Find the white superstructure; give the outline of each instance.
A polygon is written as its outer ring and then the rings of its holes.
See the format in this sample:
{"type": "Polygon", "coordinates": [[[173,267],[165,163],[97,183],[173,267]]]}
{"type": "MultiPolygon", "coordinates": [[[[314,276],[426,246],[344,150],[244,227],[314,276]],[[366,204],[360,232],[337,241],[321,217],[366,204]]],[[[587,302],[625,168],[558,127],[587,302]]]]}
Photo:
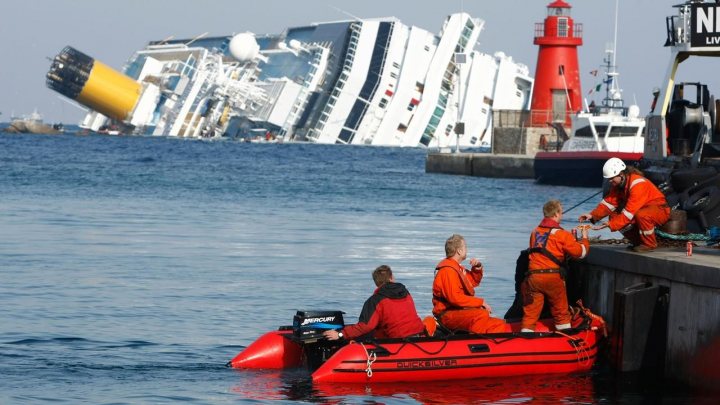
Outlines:
{"type": "Polygon", "coordinates": [[[489,146],[492,129],[492,109],[528,110],[533,81],[526,67],[501,52],[489,55],[474,49],[485,22],[462,12],[446,17],[439,36],[420,28],[407,26],[395,18],[362,19],[321,23],[288,28],[282,34],[258,36],[248,33],[233,36],[153,42],[133,55],[124,70],[125,75],[143,84],[143,93],[129,118],[123,121],[111,120],[97,112],[90,112],[81,125],[94,130],[116,126],[127,133],[187,137],[254,137],[262,133],[266,139],[345,144],[441,147],[453,146],[470,147],[489,146]]]}
{"type": "Polygon", "coordinates": [[[606,95],[599,106],[590,105],[583,110],[571,116],[572,122],[572,133],[568,140],[563,144],[562,151],[602,151],[632,153],[643,153],[644,147],[644,134],[645,120],[640,115],[640,111],[638,105],[625,106],[621,90],[618,84],[618,74],[614,61],[614,49],[607,49],[604,61],[606,95]]]}

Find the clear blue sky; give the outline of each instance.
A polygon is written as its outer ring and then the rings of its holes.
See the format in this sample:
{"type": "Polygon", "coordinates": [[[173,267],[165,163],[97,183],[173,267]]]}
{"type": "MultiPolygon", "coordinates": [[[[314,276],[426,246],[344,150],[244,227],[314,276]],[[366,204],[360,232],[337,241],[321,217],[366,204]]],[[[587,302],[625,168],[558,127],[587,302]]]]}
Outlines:
{"type": "MultiPolygon", "coordinates": [[[[0,121],[7,121],[11,114],[27,114],[36,108],[51,122],[77,123],[85,114],[45,87],[45,77],[51,58],[65,46],[70,45],[119,71],[135,50],[142,48],[149,41],[168,37],[189,38],[207,32],[211,35],[225,35],[248,31],[258,33],[278,33],[287,27],[317,22],[347,19],[351,15],[363,18],[395,16],[405,23],[438,33],[445,15],[463,10],[487,22],[476,49],[491,54],[500,50],[527,65],[534,74],[538,47],[533,45],[534,23],[543,21],[550,0],[370,0],[356,1],[306,0],[200,0],[4,0],[0,28],[0,113],[0,121]]],[[[660,84],[667,69],[669,50],[662,46],[665,40],[665,17],[676,12],[670,7],[682,0],[621,0],[618,36],[618,64],[621,86],[628,104],[636,100],[643,114],[648,111],[652,88],[660,84]]],[[[579,49],[581,77],[584,93],[599,81],[587,73],[601,65],[605,45],[613,40],[615,0],[570,0],[573,19],[584,26],[584,45],[579,49]]],[[[707,61],[682,67],[680,80],[709,81],[711,75],[718,77],[720,62],[707,61]]],[[[720,96],[720,78],[711,83],[711,92],[720,96]]]]}

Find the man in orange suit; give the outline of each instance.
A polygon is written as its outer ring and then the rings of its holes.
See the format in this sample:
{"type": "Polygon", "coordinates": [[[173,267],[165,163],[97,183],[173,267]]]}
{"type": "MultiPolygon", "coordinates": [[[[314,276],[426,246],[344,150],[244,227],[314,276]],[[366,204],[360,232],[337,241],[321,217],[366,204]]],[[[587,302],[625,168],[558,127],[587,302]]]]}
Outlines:
{"type": "Polygon", "coordinates": [[[544,204],[543,209],[544,218],[531,234],[530,240],[528,272],[521,286],[521,292],[523,299],[523,305],[522,332],[534,332],[536,324],[540,316],[545,298],[550,305],[550,310],[557,330],[571,328],[571,316],[569,309],[565,283],[562,272],[566,258],[584,258],[589,251],[588,228],[582,227],[582,239],[579,243],[572,234],[559,226],[563,213],[561,202],[554,200],[550,200],[544,204]]]}
{"type": "Polygon", "coordinates": [[[632,167],[626,167],[625,163],[619,158],[610,158],[603,167],[603,177],[608,179],[611,188],[609,192],[593,211],[579,216],[578,221],[590,220],[593,224],[605,217],[609,216],[609,221],[593,228],[600,229],[607,227],[612,231],[619,231],[631,241],[633,251],[640,253],[650,252],[657,248],[657,242],[655,232],[655,227],[664,225],[670,217],[670,209],[663,193],[650,181],[642,176],[640,171],[632,167]]]}
{"type": "Polygon", "coordinates": [[[483,267],[480,261],[475,258],[470,259],[471,270],[466,269],[461,263],[467,258],[467,249],[465,239],[460,235],[454,234],[445,243],[446,258],[437,265],[433,288],[433,313],[438,321],[447,328],[454,331],[462,330],[474,333],[484,333],[505,332],[510,330],[508,325],[501,319],[490,317],[491,310],[490,306],[483,298],[475,296],[475,288],[479,286],[483,276],[483,267]]]}

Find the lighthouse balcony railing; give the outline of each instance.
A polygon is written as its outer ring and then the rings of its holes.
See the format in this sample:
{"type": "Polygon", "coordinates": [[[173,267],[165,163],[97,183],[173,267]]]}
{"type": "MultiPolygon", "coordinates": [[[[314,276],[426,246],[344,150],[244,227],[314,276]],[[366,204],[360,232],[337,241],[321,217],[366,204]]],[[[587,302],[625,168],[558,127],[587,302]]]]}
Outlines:
{"type": "Polygon", "coordinates": [[[535,23],[535,38],[549,37],[572,38],[577,38],[581,39],[583,35],[583,25],[580,23],[575,23],[572,30],[568,30],[567,27],[563,28],[556,26],[558,25],[550,26],[546,26],[545,23],[535,23]]]}
{"type": "Polygon", "coordinates": [[[493,111],[493,121],[496,128],[524,128],[536,127],[540,128],[547,127],[550,123],[557,122],[564,123],[565,119],[564,115],[559,117],[557,113],[555,113],[551,110],[511,110],[499,109],[493,111]]]}

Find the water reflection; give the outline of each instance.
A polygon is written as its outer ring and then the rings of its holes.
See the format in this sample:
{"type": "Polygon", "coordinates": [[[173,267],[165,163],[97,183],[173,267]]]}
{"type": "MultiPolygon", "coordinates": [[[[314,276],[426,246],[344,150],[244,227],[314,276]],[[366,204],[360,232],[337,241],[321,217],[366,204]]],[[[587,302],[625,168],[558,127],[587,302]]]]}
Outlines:
{"type": "Polygon", "coordinates": [[[540,404],[595,404],[593,383],[591,375],[554,375],[513,377],[414,383],[376,384],[313,384],[307,372],[303,370],[292,371],[236,371],[241,378],[231,390],[246,399],[285,400],[316,402],[335,404],[344,403],[388,403],[451,404],[493,403],[502,404],[523,404],[527,403],[540,404]]]}

